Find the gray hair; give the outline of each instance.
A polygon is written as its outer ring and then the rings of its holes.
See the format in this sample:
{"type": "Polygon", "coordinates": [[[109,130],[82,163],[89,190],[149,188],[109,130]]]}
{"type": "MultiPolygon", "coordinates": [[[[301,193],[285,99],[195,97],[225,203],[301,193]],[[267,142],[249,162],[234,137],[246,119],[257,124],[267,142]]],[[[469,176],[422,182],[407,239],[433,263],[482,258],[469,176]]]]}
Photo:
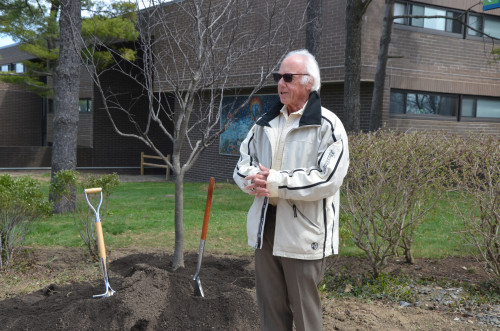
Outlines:
{"type": "Polygon", "coordinates": [[[310,91],[319,91],[321,84],[320,71],[319,66],[314,56],[308,50],[304,49],[292,51],[285,56],[285,59],[291,56],[296,55],[302,56],[304,59],[307,74],[310,76],[303,76],[302,80],[302,84],[306,84],[311,82],[311,77],[313,81],[313,85],[310,91]]]}

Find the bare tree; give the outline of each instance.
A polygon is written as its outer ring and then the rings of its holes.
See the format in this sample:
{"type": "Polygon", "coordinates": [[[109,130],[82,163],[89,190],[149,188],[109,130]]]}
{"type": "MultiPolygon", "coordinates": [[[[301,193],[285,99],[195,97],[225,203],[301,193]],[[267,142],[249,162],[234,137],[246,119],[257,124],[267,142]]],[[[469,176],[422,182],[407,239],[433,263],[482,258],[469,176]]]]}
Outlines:
{"type": "Polygon", "coordinates": [[[360,89],[361,67],[361,45],[362,23],[362,18],[372,0],[347,0],[346,4],[345,25],[346,37],[345,56],[344,89],[344,109],[346,117],[345,122],[346,130],[354,132],[360,132],[360,89]]]}
{"type": "MultiPolygon", "coordinates": [[[[114,65],[100,71],[98,66],[91,67],[97,88],[104,102],[104,107],[115,130],[120,135],[139,139],[155,152],[170,167],[175,179],[175,244],[173,270],[184,266],[183,191],[184,176],[193,166],[202,152],[215,142],[231,123],[234,116],[264,84],[266,80],[277,67],[284,55],[292,46],[303,26],[305,13],[294,12],[291,18],[287,10],[292,1],[249,1],[241,0],[219,1],[186,0],[166,3],[154,1],[153,6],[139,12],[137,54],[135,62],[116,55],[114,65]],[[148,100],[148,109],[143,109],[141,114],[135,113],[128,103],[121,103],[118,88],[108,87],[103,83],[106,72],[119,72],[133,80],[140,86],[139,94],[148,100]],[[221,123],[222,98],[227,94],[238,94],[237,86],[247,86],[245,102],[236,109],[232,109],[225,122],[221,123]],[[155,141],[152,133],[156,129],[174,146],[170,161],[164,153],[164,142],[155,141]],[[133,125],[133,130],[124,129],[119,120],[120,116],[125,117],[133,125]],[[248,59],[261,60],[257,65],[248,65],[248,59]]],[[[97,41],[100,48],[105,47],[97,41]]]]}

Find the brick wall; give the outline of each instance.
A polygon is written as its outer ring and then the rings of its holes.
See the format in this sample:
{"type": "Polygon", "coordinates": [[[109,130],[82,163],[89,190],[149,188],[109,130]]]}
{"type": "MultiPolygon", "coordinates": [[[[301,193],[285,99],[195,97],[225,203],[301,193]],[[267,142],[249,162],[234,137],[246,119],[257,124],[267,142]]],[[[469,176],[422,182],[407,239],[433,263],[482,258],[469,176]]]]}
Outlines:
{"type": "MultiPolygon", "coordinates": [[[[493,46],[493,42],[480,38],[468,36],[464,40],[462,35],[394,24],[389,55],[399,56],[388,60],[383,112],[383,125],[390,128],[404,130],[413,129],[440,128],[452,132],[462,132],[481,130],[494,134],[500,134],[500,120],[480,119],[469,121],[456,121],[409,116],[403,118],[389,115],[389,108],[390,89],[397,89],[441,93],[448,93],[479,96],[500,97],[500,63],[492,63],[489,54],[493,46]]],[[[378,45],[381,33],[384,1],[374,0],[370,6],[364,18],[365,22],[363,30],[363,69],[362,78],[368,80],[373,79],[377,61],[378,45]]],[[[478,3],[473,0],[425,0],[417,2],[455,9],[465,10],[478,3]]],[[[486,14],[500,16],[500,10],[491,10],[486,14]]],[[[474,6],[475,11],[482,12],[482,6],[474,6]]]]}
{"type": "Polygon", "coordinates": [[[19,87],[16,87],[10,84],[0,83],[0,146],[38,146],[42,145],[42,133],[41,129],[42,121],[42,98],[31,92],[19,87]]]}

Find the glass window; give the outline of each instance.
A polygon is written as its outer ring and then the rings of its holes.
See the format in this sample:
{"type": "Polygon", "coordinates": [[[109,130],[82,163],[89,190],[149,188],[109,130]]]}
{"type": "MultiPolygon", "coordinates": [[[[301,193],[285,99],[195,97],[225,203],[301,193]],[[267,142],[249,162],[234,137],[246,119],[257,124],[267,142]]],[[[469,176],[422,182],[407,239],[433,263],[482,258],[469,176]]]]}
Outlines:
{"type": "MultiPolygon", "coordinates": [[[[412,5],[412,9],[411,14],[414,16],[421,16],[425,15],[425,7],[423,6],[416,5],[412,5]]],[[[424,19],[422,18],[412,18],[411,21],[411,25],[414,26],[420,27],[424,27],[424,19]]]]}
{"type": "Polygon", "coordinates": [[[437,7],[399,2],[395,2],[394,15],[397,16],[409,15],[419,17],[401,18],[395,19],[394,23],[430,29],[455,33],[462,33],[463,20],[462,17],[465,13],[461,11],[449,10],[445,8],[437,8],[437,7]],[[434,17],[436,16],[442,16],[440,17],[434,17]]]}
{"type": "Polygon", "coordinates": [[[460,16],[464,13],[448,11],[446,15],[447,17],[454,18],[446,20],[446,31],[456,33],[462,33],[462,24],[463,20],[460,16]]]}
{"type": "MultiPolygon", "coordinates": [[[[446,19],[442,18],[425,18],[424,21],[424,28],[427,28],[436,30],[445,31],[446,23],[446,19]]],[[[424,14],[425,12],[425,16],[446,16],[446,11],[444,10],[434,8],[426,7],[425,6],[424,14]]]]}
{"type": "MultiPolygon", "coordinates": [[[[401,16],[406,15],[406,4],[400,3],[395,3],[394,8],[394,16],[401,16]]],[[[408,19],[406,18],[399,18],[394,20],[394,23],[408,25],[408,19]]]]}
{"type": "Polygon", "coordinates": [[[475,117],[475,98],[467,97],[463,97],[462,102],[462,110],[461,115],[464,117],[475,117]]]}
{"type": "Polygon", "coordinates": [[[24,71],[24,65],[21,63],[16,63],[15,66],[15,72],[18,73],[23,73],[24,71]]]}
{"type": "Polygon", "coordinates": [[[496,17],[486,16],[484,18],[484,25],[483,32],[491,37],[500,38],[500,18],[496,17]]]}
{"type": "Polygon", "coordinates": [[[478,99],[477,102],[476,117],[485,117],[500,118],[500,100],[482,99],[478,99]]]}
{"type": "Polygon", "coordinates": [[[482,21],[480,16],[478,15],[469,14],[469,26],[472,28],[468,28],[467,32],[469,35],[476,36],[481,36],[480,30],[481,32],[482,30],[482,21]]]}
{"type": "Polygon", "coordinates": [[[400,113],[404,114],[405,112],[405,94],[403,93],[395,92],[391,92],[390,101],[390,112],[393,113],[400,113]]]}
{"type": "Polygon", "coordinates": [[[80,99],[79,102],[79,112],[83,113],[87,113],[91,112],[91,100],[89,99],[80,99]]]}
{"type": "Polygon", "coordinates": [[[440,97],[439,113],[437,114],[444,116],[452,116],[456,117],[458,112],[459,100],[458,96],[450,96],[446,95],[440,97]]]}
{"type": "Polygon", "coordinates": [[[2,65],[1,67],[1,71],[4,72],[8,72],[9,70],[9,66],[7,63],[6,65],[2,65]]]}
{"type": "Polygon", "coordinates": [[[458,112],[459,98],[457,95],[442,95],[436,94],[395,92],[391,91],[390,108],[390,113],[428,115],[451,116],[456,117],[458,112]]]}
{"type": "Polygon", "coordinates": [[[407,105],[406,109],[407,113],[413,114],[432,115],[440,115],[440,105],[441,97],[437,95],[422,94],[418,94],[408,93],[407,96],[407,105]]]}

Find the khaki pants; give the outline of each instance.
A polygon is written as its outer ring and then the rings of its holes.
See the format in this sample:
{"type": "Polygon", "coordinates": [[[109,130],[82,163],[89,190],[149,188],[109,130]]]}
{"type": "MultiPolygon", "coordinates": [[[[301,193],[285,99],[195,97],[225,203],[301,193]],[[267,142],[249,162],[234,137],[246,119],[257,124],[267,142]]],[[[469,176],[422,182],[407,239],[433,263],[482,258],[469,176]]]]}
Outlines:
{"type": "Polygon", "coordinates": [[[322,310],[320,296],[317,287],[322,279],[324,274],[325,263],[324,259],[316,260],[302,260],[272,256],[275,225],[275,208],[269,208],[267,214],[262,249],[256,249],[255,254],[256,288],[261,326],[262,331],[292,331],[294,322],[297,331],[316,331],[322,329],[322,310]]]}

